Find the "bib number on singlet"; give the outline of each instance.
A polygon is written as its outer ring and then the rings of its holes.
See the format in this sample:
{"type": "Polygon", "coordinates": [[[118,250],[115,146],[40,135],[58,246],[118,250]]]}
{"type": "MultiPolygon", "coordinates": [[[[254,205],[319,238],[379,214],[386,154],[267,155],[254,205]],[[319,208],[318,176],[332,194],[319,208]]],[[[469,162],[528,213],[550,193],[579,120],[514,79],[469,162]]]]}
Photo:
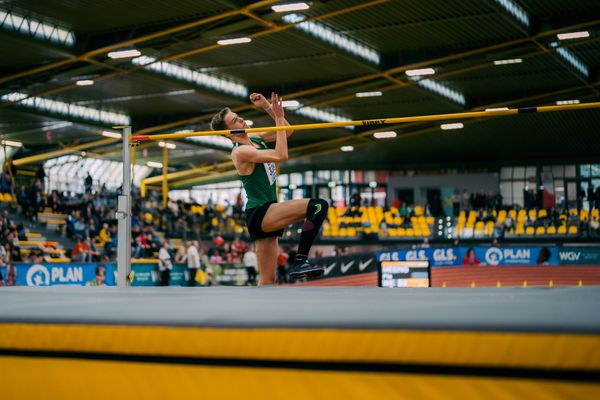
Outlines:
{"type": "Polygon", "coordinates": [[[267,176],[271,185],[272,185],[276,182],[277,176],[276,167],[274,163],[263,163],[264,167],[266,171],[267,176]]]}

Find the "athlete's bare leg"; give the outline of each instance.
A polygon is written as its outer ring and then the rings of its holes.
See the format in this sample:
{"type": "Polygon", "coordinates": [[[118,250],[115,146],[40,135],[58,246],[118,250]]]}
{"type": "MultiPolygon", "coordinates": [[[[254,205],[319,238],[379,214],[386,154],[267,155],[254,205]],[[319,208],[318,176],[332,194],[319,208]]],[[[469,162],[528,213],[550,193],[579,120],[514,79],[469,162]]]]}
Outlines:
{"type": "Polygon", "coordinates": [[[291,224],[302,220],[306,217],[308,202],[309,204],[310,199],[299,199],[278,203],[274,203],[270,205],[263,219],[261,227],[264,232],[270,232],[285,228],[291,224]]]}
{"type": "Polygon", "coordinates": [[[274,285],[276,276],[276,268],[278,252],[278,237],[268,237],[267,238],[257,239],[255,242],[256,251],[259,273],[260,275],[258,284],[259,286],[270,285],[274,285]]]}

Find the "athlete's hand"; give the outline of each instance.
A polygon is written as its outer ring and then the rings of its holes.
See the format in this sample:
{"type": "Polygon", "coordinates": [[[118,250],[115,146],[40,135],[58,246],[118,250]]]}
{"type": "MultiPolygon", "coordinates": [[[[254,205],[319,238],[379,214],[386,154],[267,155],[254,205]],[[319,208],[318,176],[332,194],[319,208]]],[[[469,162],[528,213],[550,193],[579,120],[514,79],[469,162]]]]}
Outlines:
{"type": "Polygon", "coordinates": [[[269,107],[269,102],[262,94],[258,93],[252,93],[249,97],[251,101],[256,107],[260,108],[265,109],[269,107]]]}
{"type": "Polygon", "coordinates": [[[271,103],[272,107],[273,117],[275,120],[277,122],[284,119],[285,115],[284,109],[283,108],[282,101],[277,94],[273,92],[271,98],[271,103]]]}

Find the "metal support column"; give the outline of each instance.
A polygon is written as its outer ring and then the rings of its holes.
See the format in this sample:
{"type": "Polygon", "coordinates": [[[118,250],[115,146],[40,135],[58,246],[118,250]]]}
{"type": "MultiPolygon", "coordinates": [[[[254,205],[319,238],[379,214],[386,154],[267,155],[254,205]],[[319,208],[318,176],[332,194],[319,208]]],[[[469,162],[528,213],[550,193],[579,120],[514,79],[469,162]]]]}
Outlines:
{"type": "Polygon", "coordinates": [[[167,176],[168,172],[168,150],[165,142],[163,149],[162,165],[163,164],[162,170],[163,174],[162,186],[163,206],[164,210],[168,205],[168,192],[169,188],[167,176]]]}
{"type": "Polygon", "coordinates": [[[118,287],[122,288],[127,286],[127,278],[131,271],[131,200],[130,196],[131,192],[131,153],[129,147],[129,143],[131,132],[131,127],[123,127],[123,176],[122,193],[118,198],[118,209],[116,215],[118,222],[118,241],[117,264],[117,283],[118,287]]]}

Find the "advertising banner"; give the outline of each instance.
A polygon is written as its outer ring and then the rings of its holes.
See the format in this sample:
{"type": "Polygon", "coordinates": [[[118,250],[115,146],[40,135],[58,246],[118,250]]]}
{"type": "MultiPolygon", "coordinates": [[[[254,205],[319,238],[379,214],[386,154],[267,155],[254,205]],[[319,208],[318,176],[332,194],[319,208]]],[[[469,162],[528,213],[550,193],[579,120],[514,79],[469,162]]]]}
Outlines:
{"type": "Polygon", "coordinates": [[[600,265],[600,247],[563,247],[558,249],[558,260],[560,264],[566,265],[579,264],[596,265],[600,265]]]}
{"type": "Polygon", "coordinates": [[[559,248],[555,247],[536,246],[507,246],[495,247],[464,247],[442,248],[404,249],[392,251],[377,252],[378,261],[404,261],[429,260],[432,267],[457,266],[468,264],[469,254],[471,250],[474,252],[474,265],[506,266],[513,265],[559,265],[559,248]]]}
{"type": "Polygon", "coordinates": [[[377,262],[375,254],[368,253],[366,254],[356,254],[341,256],[323,257],[325,258],[311,260],[311,261],[324,268],[325,272],[321,278],[328,278],[359,274],[378,271],[377,262]]]}

